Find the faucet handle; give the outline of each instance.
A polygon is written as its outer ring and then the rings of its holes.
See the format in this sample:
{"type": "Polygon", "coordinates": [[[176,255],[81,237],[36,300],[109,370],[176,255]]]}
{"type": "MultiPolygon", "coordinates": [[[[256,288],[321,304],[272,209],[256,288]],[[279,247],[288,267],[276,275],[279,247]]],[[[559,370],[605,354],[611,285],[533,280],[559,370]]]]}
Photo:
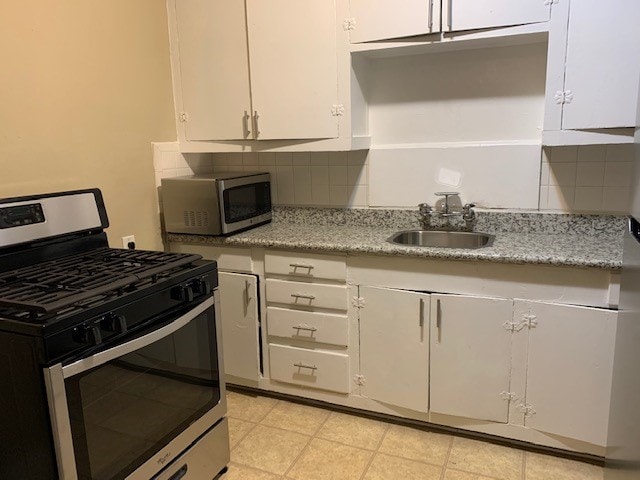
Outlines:
{"type": "Polygon", "coordinates": [[[429,204],[425,203],[422,203],[418,204],[420,214],[426,215],[424,214],[429,214],[432,212],[432,208],[429,204]]]}

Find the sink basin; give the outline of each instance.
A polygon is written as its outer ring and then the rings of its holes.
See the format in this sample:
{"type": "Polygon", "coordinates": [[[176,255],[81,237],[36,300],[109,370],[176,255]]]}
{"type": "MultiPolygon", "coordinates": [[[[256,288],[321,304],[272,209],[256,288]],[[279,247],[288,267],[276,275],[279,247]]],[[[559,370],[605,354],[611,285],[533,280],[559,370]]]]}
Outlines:
{"type": "Polygon", "coordinates": [[[489,246],[493,243],[494,236],[489,234],[473,232],[445,231],[407,230],[397,232],[386,240],[394,244],[409,246],[430,247],[454,248],[473,249],[489,246]]]}

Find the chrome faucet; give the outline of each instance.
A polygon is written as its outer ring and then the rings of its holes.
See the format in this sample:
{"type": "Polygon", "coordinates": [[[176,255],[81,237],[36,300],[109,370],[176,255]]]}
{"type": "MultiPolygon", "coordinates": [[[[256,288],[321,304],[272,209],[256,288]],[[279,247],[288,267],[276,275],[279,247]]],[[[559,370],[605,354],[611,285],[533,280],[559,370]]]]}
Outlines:
{"type": "Polygon", "coordinates": [[[418,205],[419,209],[419,215],[423,229],[428,229],[430,226],[432,217],[436,216],[437,217],[445,218],[448,222],[451,217],[461,216],[467,230],[472,230],[476,217],[475,211],[472,209],[476,205],[472,203],[468,203],[462,206],[460,210],[454,210],[449,201],[449,196],[458,196],[460,192],[436,192],[435,195],[444,197],[440,210],[441,211],[435,211],[431,206],[426,203],[421,203],[418,205]]]}

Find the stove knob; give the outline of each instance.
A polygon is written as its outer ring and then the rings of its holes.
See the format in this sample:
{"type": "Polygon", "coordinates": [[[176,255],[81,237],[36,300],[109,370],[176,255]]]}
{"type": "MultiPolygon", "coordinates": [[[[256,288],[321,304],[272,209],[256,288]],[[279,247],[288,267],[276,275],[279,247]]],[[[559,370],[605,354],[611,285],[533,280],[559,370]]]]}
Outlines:
{"type": "Polygon", "coordinates": [[[87,344],[91,346],[96,346],[102,344],[102,337],[99,326],[95,325],[84,325],[74,329],[73,338],[75,342],[80,343],[87,344]]]}
{"type": "Polygon", "coordinates": [[[175,300],[191,302],[194,298],[194,293],[192,287],[189,285],[183,285],[173,289],[171,293],[171,298],[175,300]]]}
{"type": "Polygon", "coordinates": [[[118,334],[125,333],[127,330],[127,325],[125,316],[120,314],[109,313],[101,320],[100,325],[103,330],[110,332],[115,332],[118,334]]]}
{"type": "Polygon", "coordinates": [[[210,294],[212,290],[211,283],[207,280],[203,279],[199,279],[199,280],[194,281],[194,285],[195,289],[198,294],[206,295],[210,294]]]}

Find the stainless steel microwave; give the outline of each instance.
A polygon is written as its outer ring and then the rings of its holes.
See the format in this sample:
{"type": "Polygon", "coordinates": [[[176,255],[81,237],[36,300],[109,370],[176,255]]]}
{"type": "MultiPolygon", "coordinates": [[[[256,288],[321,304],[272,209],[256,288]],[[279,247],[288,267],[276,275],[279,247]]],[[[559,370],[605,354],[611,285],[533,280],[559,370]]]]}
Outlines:
{"type": "Polygon", "coordinates": [[[270,174],[261,172],[227,172],[208,175],[195,175],[162,179],[162,193],[165,227],[166,232],[211,235],[225,235],[269,222],[272,217],[270,174]]]}

